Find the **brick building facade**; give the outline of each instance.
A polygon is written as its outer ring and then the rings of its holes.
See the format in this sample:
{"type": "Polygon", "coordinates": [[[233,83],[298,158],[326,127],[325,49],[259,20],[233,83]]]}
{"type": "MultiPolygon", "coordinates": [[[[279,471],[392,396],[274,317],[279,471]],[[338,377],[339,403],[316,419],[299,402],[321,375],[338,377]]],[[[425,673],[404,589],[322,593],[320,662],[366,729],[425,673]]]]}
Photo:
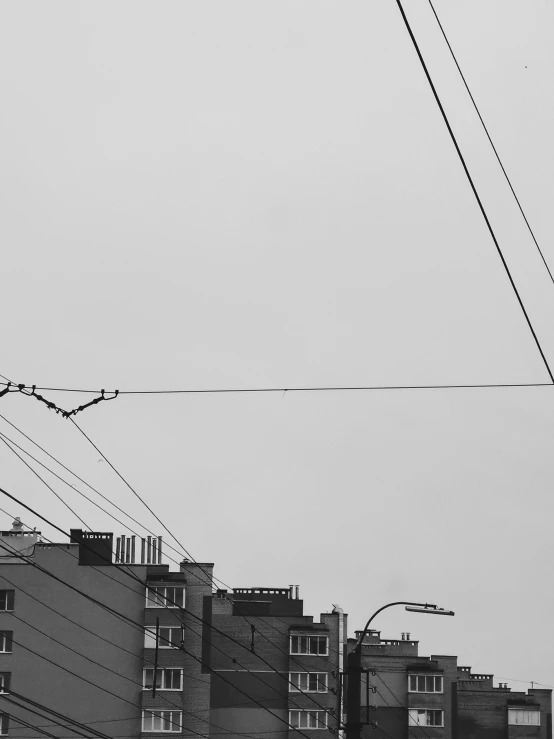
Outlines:
{"type": "MultiPolygon", "coordinates": [[[[362,730],[362,737],[375,737],[376,729],[393,739],[524,739],[552,739],[552,690],[531,689],[526,692],[513,692],[504,684],[494,688],[492,674],[472,673],[471,668],[458,665],[458,657],[445,655],[418,656],[418,641],[411,640],[409,634],[402,634],[402,639],[381,639],[380,632],[372,630],[368,632],[362,644],[362,719],[366,724],[362,730]]],[[[356,639],[348,639],[348,651],[353,650],[361,633],[356,631],[356,639]]]]}

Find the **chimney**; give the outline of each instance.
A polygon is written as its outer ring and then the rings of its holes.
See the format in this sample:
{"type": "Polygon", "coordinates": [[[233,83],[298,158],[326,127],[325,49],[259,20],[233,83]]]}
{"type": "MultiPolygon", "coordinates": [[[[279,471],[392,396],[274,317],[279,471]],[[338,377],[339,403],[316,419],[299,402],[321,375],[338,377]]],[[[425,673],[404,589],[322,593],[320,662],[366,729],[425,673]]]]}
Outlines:
{"type": "Polygon", "coordinates": [[[405,634],[403,631],[401,635],[401,640],[404,641],[405,639],[405,634]]]}
{"type": "Polygon", "coordinates": [[[406,633],[406,640],[410,640],[410,633],[406,633]]]}
{"type": "Polygon", "coordinates": [[[18,533],[22,531],[23,529],[23,525],[19,517],[16,517],[13,522],[11,532],[14,533],[18,533]]]}

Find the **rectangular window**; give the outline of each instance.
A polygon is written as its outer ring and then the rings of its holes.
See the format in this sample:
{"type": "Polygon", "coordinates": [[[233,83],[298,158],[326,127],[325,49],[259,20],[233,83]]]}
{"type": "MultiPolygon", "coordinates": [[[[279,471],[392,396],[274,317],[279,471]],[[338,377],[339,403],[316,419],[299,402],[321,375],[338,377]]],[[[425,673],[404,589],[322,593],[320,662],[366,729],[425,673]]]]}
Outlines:
{"type": "Polygon", "coordinates": [[[289,673],[289,692],[316,692],[325,693],[328,691],[327,684],[327,673],[304,673],[289,673]]]}
{"type": "Polygon", "coordinates": [[[9,730],[9,715],[7,714],[0,714],[0,735],[7,735],[9,730]]]}
{"type": "Polygon", "coordinates": [[[180,608],[184,607],[184,587],[176,587],[156,586],[156,587],[147,587],[147,600],[146,607],[157,607],[180,608]]]}
{"type": "Polygon", "coordinates": [[[435,675],[434,676],[424,675],[409,675],[409,692],[430,693],[443,693],[443,677],[435,675]]]}
{"type": "Polygon", "coordinates": [[[540,710],[523,708],[519,709],[510,709],[508,711],[508,721],[509,725],[523,725],[540,726],[540,710]]]}
{"type": "Polygon", "coordinates": [[[289,723],[293,728],[310,729],[327,729],[327,714],[325,711],[313,710],[289,710],[289,723]]]}
{"type": "Polygon", "coordinates": [[[0,631],[0,653],[12,653],[12,645],[13,631],[0,631]]]}
{"type": "Polygon", "coordinates": [[[301,654],[327,656],[328,652],[328,636],[291,635],[290,640],[290,654],[301,654]]]}
{"type": "Polygon", "coordinates": [[[409,726],[428,726],[441,727],[444,725],[443,710],[424,709],[409,709],[409,726]]]}
{"type": "MultiPolygon", "coordinates": [[[[156,675],[156,689],[161,690],[182,690],[182,677],[183,673],[182,669],[176,669],[158,668],[156,675]]],[[[143,689],[153,689],[154,669],[144,669],[143,674],[143,689]]]]}
{"type": "Polygon", "coordinates": [[[0,611],[13,611],[14,609],[15,590],[0,590],[0,611]]]}
{"type": "Polygon", "coordinates": [[[165,732],[180,733],[182,730],[182,711],[154,710],[152,711],[142,711],[142,732],[165,732]]]}
{"type": "MultiPolygon", "coordinates": [[[[180,648],[183,640],[182,631],[182,627],[160,627],[159,632],[159,648],[180,648]]],[[[156,644],[156,634],[155,627],[149,626],[147,630],[145,630],[145,648],[155,648],[156,644]]]]}
{"type": "Polygon", "coordinates": [[[10,687],[11,673],[9,672],[0,673],[0,693],[4,693],[9,692],[10,687]]]}

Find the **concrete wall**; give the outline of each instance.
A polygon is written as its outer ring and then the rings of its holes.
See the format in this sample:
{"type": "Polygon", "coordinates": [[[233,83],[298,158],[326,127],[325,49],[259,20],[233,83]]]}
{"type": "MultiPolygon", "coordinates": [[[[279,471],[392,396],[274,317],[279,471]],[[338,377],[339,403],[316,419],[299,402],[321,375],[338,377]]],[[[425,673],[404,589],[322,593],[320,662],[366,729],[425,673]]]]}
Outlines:
{"type": "MultiPolygon", "coordinates": [[[[0,654],[0,671],[12,672],[11,690],[84,723],[93,723],[98,730],[113,736],[138,734],[140,730],[140,715],[143,633],[30,565],[1,563],[0,572],[0,588],[16,590],[14,614],[0,612],[0,629],[14,631],[13,655],[0,654]],[[76,623],[72,623],[47,607],[51,607],[76,623]],[[118,646],[107,643],[93,634],[103,636],[118,646]],[[55,643],[49,636],[60,640],[65,646],[55,643]],[[86,627],[92,634],[79,627],[86,627]]],[[[35,547],[37,563],[60,578],[139,623],[143,624],[145,589],[117,569],[109,566],[85,567],[78,565],[78,545],[40,546],[35,547]]],[[[0,708],[33,724],[43,726],[54,723],[12,705],[0,697],[0,708]]],[[[13,719],[10,724],[10,737],[32,737],[40,734],[18,726],[13,719]]],[[[133,566],[133,571],[143,580],[146,567],[133,566]]],[[[65,732],[54,726],[52,733],[63,736],[65,732]]],[[[14,694],[9,697],[20,702],[14,694]]]]}

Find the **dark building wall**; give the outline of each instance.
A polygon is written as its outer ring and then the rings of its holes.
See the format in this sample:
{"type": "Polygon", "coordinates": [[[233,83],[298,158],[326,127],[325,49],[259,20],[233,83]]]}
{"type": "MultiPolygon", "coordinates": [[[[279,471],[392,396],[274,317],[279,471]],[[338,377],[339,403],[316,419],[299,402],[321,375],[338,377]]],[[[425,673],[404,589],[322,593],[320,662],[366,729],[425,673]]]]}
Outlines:
{"type": "MultiPolygon", "coordinates": [[[[106,721],[97,727],[108,735],[139,734],[143,636],[141,632],[32,566],[21,563],[0,565],[0,589],[15,589],[15,606],[13,614],[0,612],[0,629],[14,631],[13,654],[0,654],[0,671],[12,672],[11,688],[14,692],[10,697],[19,702],[15,692],[84,723],[106,721]],[[110,640],[121,648],[114,647],[45,607],[50,606],[87,629],[110,640]],[[113,671],[91,662],[48,638],[45,633],[113,671]]],[[[88,567],[78,565],[79,546],[73,545],[39,545],[35,546],[36,562],[68,584],[72,585],[142,625],[144,615],[145,589],[111,566],[88,567]]],[[[51,723],[0,699],[1,708],[34,724],[51,723]]],[[[10,736],[27,737],[40,735],[11,721],[10,736]]],[[[132,571],[144,579],[146,567],[134,566],[132,571]]]]}
{"type": "MultiPolygon", "coordinates": [[[[246,590],[234,591],[240,602],[233,602],[233,596],[212,598],[212,627],[209,631],[210,663],[213,670],[211,700],[212,722],[230,729],[237,733],[270,732],[267,739],[282,739],[299,734],[288,729],[289,710],[337,710],[338,704],[337,691],[342,654],[338,647],[339,631],[337,614],[325,614],[323,623],[314,624],[312,616],[302,616],[302,601],[277,595],[272,603],[273,594],[265,588],[248,599],[246,590]],[[290,633],[326,634],[329,638],[329,654],[325,656],[290,655],[290,633]],[[329,692],[304,694],[289,691],[289,676],[290,672],[327,672],[329,692]]],[[[331,733],[321,730],[316,733],[322,739],[327,739],[331,733]]],[[[330,717],[330,728],[336,728],[335,717],[330,717]]]]}

